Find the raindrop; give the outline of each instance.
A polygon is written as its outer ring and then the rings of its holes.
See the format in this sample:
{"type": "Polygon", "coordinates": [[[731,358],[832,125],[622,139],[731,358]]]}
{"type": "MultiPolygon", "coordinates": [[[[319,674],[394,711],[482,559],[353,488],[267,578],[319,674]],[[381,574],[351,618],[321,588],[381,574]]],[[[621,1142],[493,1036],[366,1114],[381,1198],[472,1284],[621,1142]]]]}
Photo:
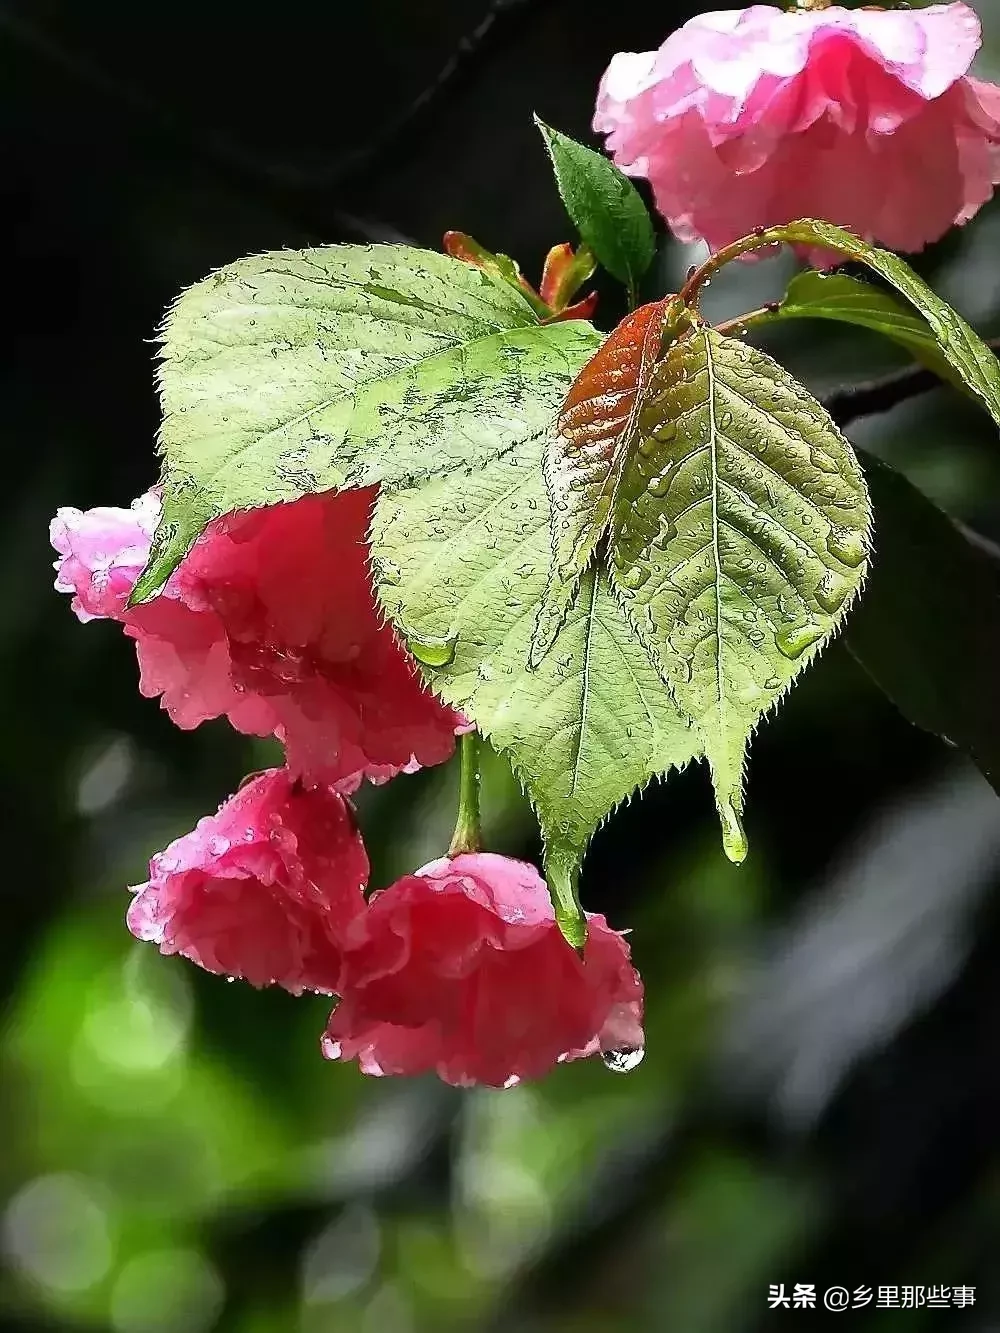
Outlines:
{"type": "Polygon", "coordinates": [[[647,488],[650,494],[656,498],[662,498],[666,496],[670,488],[674,473],[674,468],[668,468],[663,472],[656,476],[652,477],[648,483],[647,488]]]}
{"type": "Polygon", "coordinates": [[[614,1073],[625,1074],[631,1072],[641,1064],[645,1054],[644,1047],[622,1047],[603,1051],[601,1055],[602,1061],[607,1069],[614,1073]]]}
{"type": "Polygon", "coordinates": [[[815,591],[815,598],[820,607],[828,613],[833,614],[840,609],[847,597],[851,586],[844,580],[840,578],[832,571],[827,571],[823,576],[815,591]]]}
{"type": "Polygon", "coordinates": [[[634,565],[626,571],[622,578],[622,581],[625,587],[634,591],[642,587],[648,580],[650,576],[649,568],[638,565],[634,565]]]}
{"type": "Polygon", "coordinates": [[[733,804],[726,800],[719,800],[718,807],[722,830],[722,840],[725,853],[731,862],[738,865],[745,860],[748,852],[748,843],[740,816],[733,804]]]}
{"type": "Polygon", "coordinates": [[[784,627],[775,632],[775,643],[781,653],[786,657],[792,660],[797,658],[809,647],[823,637],[823,631],[819,626],[812,622],[784,627]]]}
{"type": "Polygon", "coordinates": [[[659,518],[659,529],[656,536],[653,540],[653,545],[657,548],[662,550],[679,534],[676,525],[668,516],[661,514],[659,518]]]}
{"type": "Polygon", "coordinates": [[[829,552],[846,565],[852,568],[858,567],[865,558],[865,548],[860,535],[852,529],[839,527],[833,527],[828,535],[826,544],[829,552]]]}
{"type": "Polygon", "coordinates": [[[439,637],[427,636],[417,636],[404,630],[403,633],[407,649],[417,661],[426,666],[437,668],[445,667],[454,661],[457,641],[457,635],[439,637]]]}
{"type": "Polygon", "coordinates": [[[810,446],[810,460],[817,469],[829,475],[835,474],[839,471],[837,463],[829,453],[817,446],[810,446]]]}

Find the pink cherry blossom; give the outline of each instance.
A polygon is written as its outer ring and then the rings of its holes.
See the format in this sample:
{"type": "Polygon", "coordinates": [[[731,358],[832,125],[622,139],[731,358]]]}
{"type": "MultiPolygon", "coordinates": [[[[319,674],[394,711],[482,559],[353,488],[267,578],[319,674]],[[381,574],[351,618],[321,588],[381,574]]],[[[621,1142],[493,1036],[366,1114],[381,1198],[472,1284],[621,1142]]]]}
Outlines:
{"type": "Polygon", "coordinates": [[[594,120],[617,164],[628,174],[650,180],[657,207],[678,239],[706,241],[714,250],[760,226],[776,225],[801,217],[823,217],[893,249],[915,251],[978,212],[1000,180],[1000,88],[967,75],[981,40],[980,20],[966,4],[955,3],[910,10],[824,8],[789,12],[763,5],[697,16],[671,35],[656,52],[616,54],[602,80],[594,120]]]}
{"type": "Polygon", "coordinates": [[[534,866],[494,854],[473,853],[437,860],[373,896],[365,915],[355,920],[341,975],[341,998],[330,1019],[322,1045],[327,1058],[356,1059],[368,1074],[414,1074],[432,1071],[451,1084],[503,1086],[545,1074],[555,1063],[605,1051],[642,1048],[642,986],[625,941],[600,915],[591,916],[583,960],[565,941],[557,928],[546,885],[534,866]]]}
{"type": "Polygon", "coordinates": [[[129,509],[61,509],[51,526],[51,542],[60,555],[56,588],[74,594],[72,606],[82,621],[101,617],[119,620],[136,643],[142,694],[161,697],[170,717],[184,729],[224,714],[240,732],[262,736],[274,734],[284,743],[289,770],[309,782],[330,783],[349,793],[366,777],[377,781],[449,758],[462,719],[439,703],[420,683],[414,667],[376,611],[368,569],[367,531],[375,492],[368,490],[305,497],[295,502],[227,516],[211,523],[156,598],[132,609],[125,605],[146,559],[161,507],[155,492],[143,496],[129,509]]]}
{"type": "Polygon", "coordinates": [[[138,938],[156,943],[164,954],[179,953],[211,972],[241,977],[258,986],[275,983],[296,994],[308,988],[333,993],[339,982],[342,944],[354,920],[366,910],[363,889],[368,877],[368,860],[348,802],[331,788],[304,789],[284,769],[264,771],[247,783],[218,810],[151,860],[148,882],[138,887],[128,912],[128,927],[138,938]]]}

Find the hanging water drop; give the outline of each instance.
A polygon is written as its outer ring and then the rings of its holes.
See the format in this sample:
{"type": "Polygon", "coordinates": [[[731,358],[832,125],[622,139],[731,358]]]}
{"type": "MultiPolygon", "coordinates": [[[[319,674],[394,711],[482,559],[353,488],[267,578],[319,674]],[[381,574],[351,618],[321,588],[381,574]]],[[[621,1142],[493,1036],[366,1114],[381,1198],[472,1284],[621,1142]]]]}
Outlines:
{"type": "Polygon", "coordinates": [[[748,844],[744,828],[737,809],[731,802],[719,799],[718,808],[722,829],[723,848],[728,859],[735,864],[740,864],[745,860],[748,852],[748,844]]]}
{"type": "Polygon", "coordinates": [[[676,525],[666,514],[660,514],[658,531],[656,536],[653,540],[653,545],[658,549],[662,550],[679,534],[676,525]]]}
{"type": "Polygon", "coordinates": [[[791,660],[798,658],[806,649],[823,637],[823,630],[812,621],[804,624],[787,626],[775,631],[775,644],[783,655],[791,660]]]}
{"type": "Polygon", "coordinates": [[[637,1047],[622,1047],[608,1050],[601,1052],[601,1058],[606,1068],[612,1072],[623,1074],[631,1072],[641,1064],[645,1054],[644,1046],[637,1047]]]}

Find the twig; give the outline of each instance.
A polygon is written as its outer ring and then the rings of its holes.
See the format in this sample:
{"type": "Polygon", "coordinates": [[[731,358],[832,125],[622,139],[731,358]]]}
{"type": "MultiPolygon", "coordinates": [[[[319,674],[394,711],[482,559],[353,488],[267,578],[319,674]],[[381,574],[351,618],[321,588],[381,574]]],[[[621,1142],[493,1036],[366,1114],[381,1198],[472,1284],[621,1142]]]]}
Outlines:
{"type": "Polygon", "coordinates": [[[932,371],[922,366],[912,366],[878,379],[833,391],[820,399],[837,425],[843,427],[862,417],[886,412],[903,402],[942,386],[943,380],[932,371]]]}
{"type": "Polygon", "coordinates": [[[493,0],[485,15],[471,31],[460,39],[455,49],[431,82],[420,91],[412,101],[370,138],[325,171],[313,174],[309,179],[310,185],[328,188],[333,184],[340,186],[374,164],[391,147],[423,128],[432,113],[437,113],[446,101],[446,96],[458,90],[484,58],[496,50],[496,39],[502,32],[509,36],[515,29],[506,21],[509,15],[526,12],[530,6],[543,0],[493,0]]]}
{"type": "MultiPolygon", "coordinates": [[[[903,402],[942,386],[945,382],[937,373],[922,366],[914,365],[875,380],[833,391],[820,400],[838,426],[843,427],[862,417],[888,411],[903,402]]],[[[995,352],[1000,350],[1000,337],[986,343],[995,352]]]]}
{"type": "Polygon", "coordinates": [[[412,240],[389,225],[335,208],[319,208],[302,193],[290,187],[288,176],[283,169],[258,160],[227,137],[188,122],[135,85],[122,82],[84,54],[67,49],[36,24],[0,8],[0,31],[24,48],[58,68],[82,85],[149,124],[163,139],[180,146],[190,158],[209,166],[232,186],[270,204],[314,235],[325,238],[332,231],[348,239],[413,244],[412,240]]]}

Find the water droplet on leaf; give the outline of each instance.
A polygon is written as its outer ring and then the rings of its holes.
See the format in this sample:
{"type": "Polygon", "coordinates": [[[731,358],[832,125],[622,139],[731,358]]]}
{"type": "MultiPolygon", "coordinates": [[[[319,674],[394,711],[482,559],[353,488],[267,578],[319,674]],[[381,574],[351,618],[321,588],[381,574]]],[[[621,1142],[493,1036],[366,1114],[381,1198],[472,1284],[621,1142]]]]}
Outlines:
{"type": "Polygon", "coordinates": [[[781,653],[791,660],[798,658],[809,647],[823,637],[823,631],[816,623],[808,622],[804,624],[787,626],[780,629],[775,633],[775,643],[781,653]]]}
{"type": "Polygon", "coordinates": [[[648,581],[650,574],[648,567],[638,565],[634,565],[626,571],[622,578],[622,581],[625,587],[631,590],[638,590],[648,581]]]}
{"type": "Polygon", "coordinates": [[[722,827],[722,838],[724,851],[729,860],[735,864],[741,864],[748,854],[748,843],[741,819],[734,805],[728,801],[719,801],[719,814],[722,827]]]}
{"type": "Polygon", "coordinates": [[[418,636],[404,630],[403,633],[407,649],[415,659],[423,665],[435,668],[445,667],[453,662],[456,650],[457,636],[451,635],[442,637],[418,636]]]}
{"type": "Polygon", "coordinates": [[[659,519],[659,528],[656,536],[653,541],[654,546],[662,550],[679,534],[676,525],[666,514],[660,514],[659,519]]]}
{"type": "Polygon", "coordinates": [[[852,568],[858,567],[865,558],[865,549],[860,535],[853,530],[845,527],[833,527],[828,536],[826,544],[829,552],[846,565],[852,568]]]}
{"type": "Polygon", "coordinates": [[[842,606],[850,591],[850,585],[844,580],[840,578],[832,571],[827,571],[823,576],[815,591],[815,598],[820,607],[828,613],[833,614],[842,606]]]}
{"type": "Polygon", "coordinates": [[[817,469],[829,475],[836,474],[839,470],[837,463],[831,455],[820,447],[814,445],[810,447],[810,460],[817,469]]]}

